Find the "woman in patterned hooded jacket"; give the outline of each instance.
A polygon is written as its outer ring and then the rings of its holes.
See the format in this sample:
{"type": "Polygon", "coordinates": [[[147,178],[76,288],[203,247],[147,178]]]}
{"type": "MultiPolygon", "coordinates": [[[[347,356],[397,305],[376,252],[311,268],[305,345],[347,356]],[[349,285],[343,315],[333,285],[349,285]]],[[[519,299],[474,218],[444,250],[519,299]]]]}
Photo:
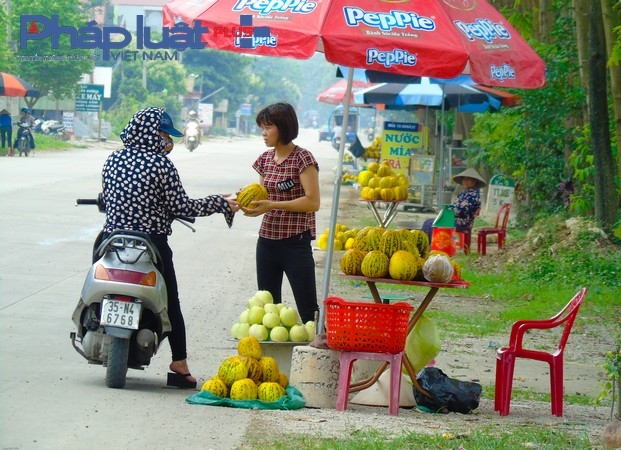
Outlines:
{"type": "Polygon", "coordinates": [[[172,329],[168,338],[172,354],[171,371],[184,377],[184,387],[196,387],[196,380],[190,373],[187,361],[186,335],[184,319],[180,307],[177,283],[173,262],[173,253],[168,243],[168,237],[172,232],[171,225],[175,216],[194,217],[222,213],[228,226],[232,226],[234,214],[239,210],[239,204],[234,200],[227,199],[228,195],[212,195],[196,199],[189,198],[183,187],[177,169],[167,155],[174,146],[171,136],[181,137],[182,133],[175,129],[171,117],[160,108],[148,107],[135,113],[120,136],[125,148],[114,151],[106,160],[102,174],[103,194],[106,207],[106,217],[104,233],[110,233],[118,229],[140,231],[148,234],[161,255],[164,277],[168,295],[168,312],[172,329]]]}

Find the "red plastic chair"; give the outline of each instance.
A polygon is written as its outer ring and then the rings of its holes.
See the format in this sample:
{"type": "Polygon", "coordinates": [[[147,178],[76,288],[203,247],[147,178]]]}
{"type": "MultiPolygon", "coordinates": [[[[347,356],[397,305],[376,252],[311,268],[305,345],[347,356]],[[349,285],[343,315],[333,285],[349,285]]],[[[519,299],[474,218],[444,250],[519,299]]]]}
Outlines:
{"type": "Polygon", "coordinates": [[[477,229],[477,235],[478,253],[482,255],[486,255],[487,236],[496,234],[498,237],[498,250],[502,249],[505,237],[506,237],[506,231],[511,205],[510,203],[504,203],[499,210],[496,218],[495,227],[482,227],[477,229]]]}
{"type": "Polygon", "coordinates": [[[516,358],[522,358],[536,360],[549,363],[551,394],[551,413],[561,418],[563,406],[563,354],[571,329],[580,307],[587,293],[587,288],[583,287],[562,310],[550,319],[540,320],[523,320],[515,322],[512,326],[508,347],[497,349],[494,409],[503,417],[509,414],[514,370],[516,358]],[[535,329],[551,329],[564,326],[558,347],[551,353],[545,351],[525,349],[523,347],[523,339],[526,332],[535,329]]]}
{"type": "MultiPolygon", "coordinates": [[[[468,229],[470,230],[457,232],[458,240],[457,247],[463,250],[466,255],[470,253],[472,228],[468,229]]],[[[476,217],[480,215],[480,208],[475,211],[473,216],[476,217]]]]}

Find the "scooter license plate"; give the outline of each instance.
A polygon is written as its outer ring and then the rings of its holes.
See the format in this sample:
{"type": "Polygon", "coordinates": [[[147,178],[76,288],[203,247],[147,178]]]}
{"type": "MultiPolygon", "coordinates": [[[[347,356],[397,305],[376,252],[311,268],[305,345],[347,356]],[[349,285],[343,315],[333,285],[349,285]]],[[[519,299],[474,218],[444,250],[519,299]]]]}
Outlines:
{"type": "Polygon", "coordinates": [[[140,315],[141,305],[139,302],[125,301],[121,301],[109,298],[104,298],[102,302],[100,324],[104,326],[112,326],[129,329],[138,329],[140,315]]]}

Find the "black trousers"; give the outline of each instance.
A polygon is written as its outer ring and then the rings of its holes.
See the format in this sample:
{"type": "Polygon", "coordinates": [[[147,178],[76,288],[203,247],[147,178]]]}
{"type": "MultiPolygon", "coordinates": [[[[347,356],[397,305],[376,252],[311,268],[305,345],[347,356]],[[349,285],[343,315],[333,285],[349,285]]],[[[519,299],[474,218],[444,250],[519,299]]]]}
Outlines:
{"type": "Polygon", "coordinates": [[[172,361],[182,360],[187,358],[187,345],[185,323],[180,304],[176,275],[173,260],[173,253],[168,243],[168,237],[159,235],[157,236],[151,236],[151,240],[158,250],[161,257],[161,268],[167,289],[168,299],[168,313],[171,324],[172,331],[168,338],[172,354],[172,361]]]}
{"type": "Polygon", "coordinates": [[[312,254],[310,231],[283,240],[272,240],[259,237],[256,250],[256,261],[258,289],[269,291],[272,295],[275,303],[282,303],[282,288],[283,277],[285,273],[290,284],[300,318],[305,323],[310,320],[314,320],[315,313],[318,309],[314,258],[312,254]]]}
{"type": "Polygon", "coordinates": [[[8,126],[4,125],[0,127],[0,132],[2,149],[6,148],[5,147],[5,146],[10,147],[12,146],[12,126],[8,126]]]}

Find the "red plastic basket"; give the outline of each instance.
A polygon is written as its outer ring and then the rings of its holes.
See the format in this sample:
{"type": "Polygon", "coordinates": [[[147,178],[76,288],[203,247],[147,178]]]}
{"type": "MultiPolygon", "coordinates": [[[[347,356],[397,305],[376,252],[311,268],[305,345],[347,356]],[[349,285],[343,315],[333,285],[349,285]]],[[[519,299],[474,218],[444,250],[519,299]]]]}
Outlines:
{"type": "Polygon", "coordinates": [[[329,348],[342,351],[354,351],[378,353],[398,353],[404,350],[408,327],[409,317],[414,307],[405,302],[399,302],[392,304],[382,304],[366,302],[350,302],[338,297],[330,297],[323,302],[326,308],[326,323],[327,343],[329,348]]]}

